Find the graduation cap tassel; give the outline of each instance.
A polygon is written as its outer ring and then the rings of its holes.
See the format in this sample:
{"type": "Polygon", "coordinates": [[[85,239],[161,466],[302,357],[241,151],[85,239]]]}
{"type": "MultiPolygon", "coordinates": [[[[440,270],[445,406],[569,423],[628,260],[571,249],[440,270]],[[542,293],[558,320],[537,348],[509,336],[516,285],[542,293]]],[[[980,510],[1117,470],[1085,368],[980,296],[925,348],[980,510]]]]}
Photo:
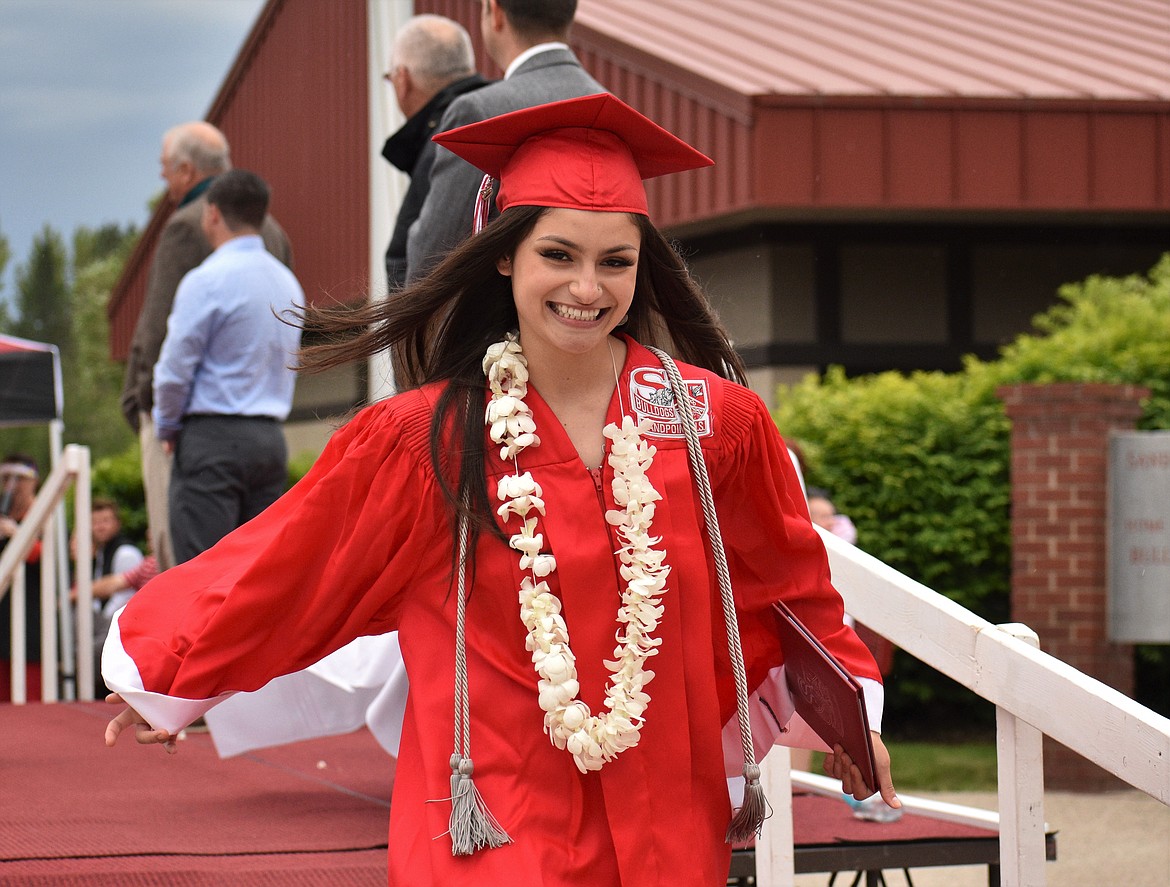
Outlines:
{"type": "Polygon", "coordinates": [[[672,358],[658,348],[649,348],[662,362],[668,377],[678,416],[684,428],[689,458],[699,491],[715,563],[727,631],[729,654],[735,681],[738,716],[744,760],[743,773],[746,782],[743,803],[730,822],[726,834],[726,842],[739,844],[759,835],[764,821],[772,814],[760,780],[760,769],[755,760],[748,703],[747,680],[730,576],[705,462],[700,445],[689,393],[672,358]]]}
{"type": "Polygon", "coordinates": [[[470,754],[470,717],[465,638],[466,580],[466,562],[468,539],[467,517],[461,515],[459,532],[458,583],[456,629],[455,744],[455,750],[450,759],[452,808],[449,823],[453,856],[469,856],[479,850],[496,848],[512,841],[491,813],[475,785],[472,778],[474,767],[470,754]]]}
{"type": "Polygon", "coordinates": [[[491,175],[485,175],[478,191],[473,214],[473,226],[472,235],[477,234],[486,226],[490,213],[490,203],[493,191],[493,180],[491,175]]]}

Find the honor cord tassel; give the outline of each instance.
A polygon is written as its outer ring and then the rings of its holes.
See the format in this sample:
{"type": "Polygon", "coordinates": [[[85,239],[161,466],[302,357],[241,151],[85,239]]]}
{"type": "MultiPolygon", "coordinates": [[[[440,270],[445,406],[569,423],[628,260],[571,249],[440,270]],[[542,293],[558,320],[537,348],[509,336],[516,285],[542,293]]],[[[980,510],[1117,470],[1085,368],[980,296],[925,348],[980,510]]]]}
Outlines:
{"type": "Polygon", "coordinates": [[[481,849],[493,849],[512,841],[487,807],[472,779],[474,768],[470,753],[470,717],[465,636],[466,585],[468,534],[467,518],[464,514],[460,519],[459,533],[458,580],[456,632],[455,745],[455,750],[450,759],[451,770],[452,808],[449,824],[453,856],[469,856],[481,849]]]}
{"type": "Polygon", "coordinates": [[[713,552],[727,630],[729,651],[736,687],[737,709],[744,760],[743,773],[746,783],[743,803],[729,824],[725,840],[732,844],[742,843],[758,835],[763,823],[772,814],[761,784],[759,765],[755,763],[748,701],[747,680],[730,576],[706,466],[699,441],[689,394],[672,358],[656,347],[649,349],[661,360],[670,382],[679,419],[685,430],[688,453],[695,474],[713,552]]]}

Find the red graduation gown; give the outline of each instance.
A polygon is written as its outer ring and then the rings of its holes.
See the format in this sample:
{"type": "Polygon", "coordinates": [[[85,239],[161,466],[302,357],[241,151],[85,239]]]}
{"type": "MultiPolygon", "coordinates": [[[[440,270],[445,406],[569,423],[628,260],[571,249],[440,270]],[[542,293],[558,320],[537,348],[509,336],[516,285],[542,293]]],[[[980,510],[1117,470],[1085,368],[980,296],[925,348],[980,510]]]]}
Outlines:
{"type": "MultiPolygon", "coordinates": [[[[652,482],[661,494],[653,525],[672,567],[657,636],[661,638],[640,745],[585,776],[546,737],[518,604],[519,556],[496,538],[480,538],[468,605],[467,646],[476,786],[514,843],[469,857],[452,858],[447,832],[448,799],[453,727],[455,601],[451,583],[452,542],[449,517],[430,462],[428,435],[436,389],[408,392],[367,408],[337,433],[308,475],[276,504],[202,556],[162,574],[136,595],[122,614],[106,655],[107,680],[156,725],[178,728],[224,693],[258,688],[274,677],[306,667],[359,635],[397,630],[411,684],[390,819],[389,882],[406,887],[507,884],[516,887],[671,884],[710,887],[725,884],[730,850],[723,838],[731,814],[721,747],[721,726],[734,715],[735,698],[717,586],[700,505],[672,406],[663,405],[660,364],[633,341],[607,419],[619,423],[622,413],[654,418],[652,482]]],[[[766,607],[782,597],[855,675],[881,679],[865,647],[842,622],[842,601],[830,583],[825,550],[808,520],[802,493],[783,443],[765,406],[751,391],[691,366],[680,366],[699,404],[700,429],[735,589],[746,658],[753,683],[782,660],[766,607]]],[[[540,526],[558,567],[549,582],[562,601],[584,700],[595,713],[602,709],[608,675],[601,662],[613,656],[621,585],[605,508],[612,508],[610,467],[599,490],[551,410],[531,387],[528,398],[542,443],[521,455],[521,465],[542,485],[547,513],[540,526]]],[[[489,488],[512,470],[489,440],[489,488]]]]}

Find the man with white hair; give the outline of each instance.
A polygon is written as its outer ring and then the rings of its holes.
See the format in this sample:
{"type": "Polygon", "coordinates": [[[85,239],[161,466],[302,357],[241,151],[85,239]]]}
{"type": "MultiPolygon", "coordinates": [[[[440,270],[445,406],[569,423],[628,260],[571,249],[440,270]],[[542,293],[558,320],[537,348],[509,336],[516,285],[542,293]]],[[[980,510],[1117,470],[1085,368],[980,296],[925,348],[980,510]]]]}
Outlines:
{"type": "MultiPolygon", "coordinates": [[[[586,72],[567,43],[577,7],[577,0],[481,0],[480,30],[487,55],[504,71],[504,79],[452,101],[437,129],[442,131],[544,103],[605,92],[604,87],[586,72]]],[[[452,151],[439,147],[430,171],[431,187],[408,237],[408,283],[421,278],[445,255],[471,234],[473,212],[484,174],[452,151]]],[[[495,202],[489,201],[494,216],[495,202]]]]}
{"type": "Polygon", "coordinates": [[[425,14],[412,17],[397,33],[384,79],[393,86],[398,107],[407,119],[404,125],[386,140],[381,155],[392,165],[410,176],[410,184],[401,204],[385,257],[388,287],[392,290],[405,285],[407,238],[410,226],[418,216],[430,186],[430,171],[436,148],[430,137],[437,132],[441,116],[456,97],[486,85],[487,81],[475,71],[473,48],[468,32],[456,21],[437,15],[425,14]]]}
{"type": "MultiPolygon", "coordinates": [[[[180,279],[209,256],[213,250],[202,228],[204,194],[215,176],[231,169],[229,144],[221,131],[206,121],[192,121],[176,126],[164,133],[160,158],[161,176],[166,182],[168,199],[177,206],[160,234],[148,276],[146,292],[131,343],[122,395],[123,416],[140,437],[143,479],[151,544],[162,570],[175,564],[169,529],[168,498],[171,458],[163,449],[151,421],[153,376],[180,279]]],[[[286,234],[270,215],[265,220],[262,233],[266,249],[291,268],[293,254],[286,234]]]]}

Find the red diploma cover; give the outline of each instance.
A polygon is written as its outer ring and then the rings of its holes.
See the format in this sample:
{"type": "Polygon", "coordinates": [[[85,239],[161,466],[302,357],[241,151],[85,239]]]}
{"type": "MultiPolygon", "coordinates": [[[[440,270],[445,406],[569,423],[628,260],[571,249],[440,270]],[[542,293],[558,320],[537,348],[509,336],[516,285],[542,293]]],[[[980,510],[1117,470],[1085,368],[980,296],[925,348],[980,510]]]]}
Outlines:
{"type": "Polygon", "coordinates": [[[875,760],[862,688],[858,682],[781,601],[774,605],[782,645],[786,680],[796,711],[830,748],[840,745],[859,769],[867,785],[874,791],[878,789],[875,760]]]}

